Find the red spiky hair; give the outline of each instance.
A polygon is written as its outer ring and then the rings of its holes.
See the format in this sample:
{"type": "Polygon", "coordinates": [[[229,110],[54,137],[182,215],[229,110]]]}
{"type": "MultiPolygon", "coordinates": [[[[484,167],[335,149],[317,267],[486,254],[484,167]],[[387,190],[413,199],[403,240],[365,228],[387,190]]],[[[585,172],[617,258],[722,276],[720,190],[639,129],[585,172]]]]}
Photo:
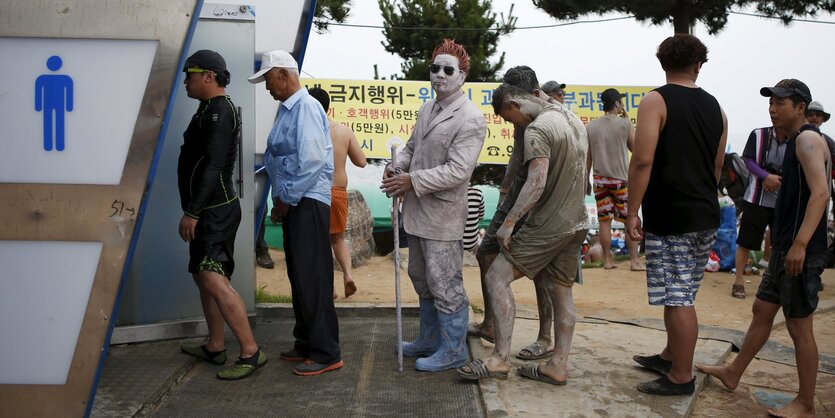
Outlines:
{"type": "Polygon", "coordinates": [[[452,40],[445,38],[441,45],[435,48],[432,55],[433,62],[437,55],[444,54],[450,55],[458,59],[459,69],[468,73],[470,68],[469,56],[464,46],[456,43],[452,40]]]}

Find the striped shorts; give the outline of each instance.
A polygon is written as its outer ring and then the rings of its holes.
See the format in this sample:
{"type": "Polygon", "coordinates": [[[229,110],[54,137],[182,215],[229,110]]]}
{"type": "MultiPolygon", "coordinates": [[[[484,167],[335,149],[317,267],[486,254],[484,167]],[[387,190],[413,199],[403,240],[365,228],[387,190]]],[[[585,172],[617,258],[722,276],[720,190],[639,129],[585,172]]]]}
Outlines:
{"type": "Polygon", "coordinates": [[[694,302],[704,274],[704,270],[712,247],[716,238],[717,231],[714,229],[705,231],[666,236],[658,236],[651,233],[646,233],[646,257],[648,296],[650,305],[679,306],[692,306],[694,302]]]}

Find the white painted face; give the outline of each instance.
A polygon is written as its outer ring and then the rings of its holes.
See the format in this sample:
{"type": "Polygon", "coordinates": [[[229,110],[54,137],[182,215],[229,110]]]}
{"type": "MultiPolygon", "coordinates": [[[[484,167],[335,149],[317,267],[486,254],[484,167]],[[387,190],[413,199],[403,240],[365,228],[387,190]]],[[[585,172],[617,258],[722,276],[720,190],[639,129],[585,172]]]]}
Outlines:
{"type": "Polygon", "coordinates": [[[467,74],[459,69],[458,59],[452,55],[444,54],[440,54],[434,58],[433,64],[430,68],[430,82],[438,98],[441,99],[448,97],[461,89],[464,83],[467,74]],[[432,72],[432,68],[437,68],[438,72],[432,72]],[[446,73],[451,72],[451,74],[446,73]]]}

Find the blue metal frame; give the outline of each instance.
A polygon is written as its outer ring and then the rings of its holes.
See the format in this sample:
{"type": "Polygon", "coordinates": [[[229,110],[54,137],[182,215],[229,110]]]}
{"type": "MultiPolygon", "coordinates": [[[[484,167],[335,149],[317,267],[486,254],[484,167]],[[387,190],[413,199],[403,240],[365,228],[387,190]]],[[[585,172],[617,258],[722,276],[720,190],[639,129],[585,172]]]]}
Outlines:
{"type": "MultiPolygon", "coordinates": [[[[255,222],[255,229],[254,233],[256,245],[258,240],[259,232],[262,226],[266,212],[267,204],[267,199],[269,198],[271,189],[271,182],[268,178],[258,206],[257,214],[255,222]]],[[[303,40],[301,44],[298,60],[299,73],[301,71],[306,51],[313,22],[317,0],[311,0],[308,12],[308,17],[305,28],[306,28],[303,40]]],[[[260,61],[256,61],[255,69],[260,68],[260,61]]],[[[256,173],[264,167],[261,166],[256,168],[256,173]]]]}
{"type": "Polygon", "coordinates": [[[103,369],[124,291],[130,268],[142,227],[145,213],[158,165],[162,152],[168,125],[173,109],[176,96],[176,92],[179,87],[179,72],[185,62],[187,53],[197,25],[204,0],[197,0],[191,19],[184,43],[181,50],[176,69],[176,74],[169,92],[169,98],[151,165],[136,220],[136,224],[126,257],[117,294],[111,314],[107,331],[85,411],[85,418],[90,416],[96,393],[103,369]]]}

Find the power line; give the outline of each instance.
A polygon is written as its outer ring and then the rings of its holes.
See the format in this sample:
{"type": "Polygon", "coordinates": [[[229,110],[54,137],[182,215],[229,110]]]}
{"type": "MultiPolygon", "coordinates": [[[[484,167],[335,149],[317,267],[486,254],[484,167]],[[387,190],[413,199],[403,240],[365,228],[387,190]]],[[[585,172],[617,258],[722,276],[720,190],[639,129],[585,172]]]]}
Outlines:
{"type": "MultiPolygon", "coordinates": [[[[441,31],[498,31],[507,30],[507,28],[500,27],[482,28],[454,28],[450,27],[444,28],[412,27],[389,27],[377,25],[371,25],[340,23],[332,22],[321,20],[317,20],[313,23],[324,25],[328,25],[348,27],[374,29],[410,30],[441,31]]],[[[540,25],[516,27],[512,30],[520,30],[543,29],[583,24],[601,23],[635,18],[634,14],[619,17],[567,22],[545,25],[540,25]]],[[[731,10],[727,13],[739,15],[769,19],[782,20],[780,16],[769,16],[760,14],[743,12],[731,10]]],[[[817,23],[835,25],[835,21],[830,21],[796,18],[792,18],[791,22],[817,23]]]]}
{"type": "MultiPolygon", "coordinates": [[[[782,20],[782,18],[778,16],[770,16],[744,12],[734,11],[729,11],[730,14],[733,14],[746,16],[762,18],[771,19],[782,20]]],[[[791,22],[819,23],[824,24],[835,24],[835,21],[828,21],[807,19],[797,18],[792,18],[791,22]]]]}
{"type": "MultiPolygon", "coordinates": [[[[482,28],[439,28],[417,27],[390,27],[375,25],[367,25],[340,23],[331,22],[318,20],[313,23],[320,24],[349,27],[376,29],[411,30],[451,31],[499,31],[508,29],[500,27],[482,28]]],[[[581,24],[607,22],[635,18],[631,15],[619,17],[592,20],[576,21],[545,25],[518,27],[512,29],[517,30],[540,29],[567,26],[581,24]]]]}

